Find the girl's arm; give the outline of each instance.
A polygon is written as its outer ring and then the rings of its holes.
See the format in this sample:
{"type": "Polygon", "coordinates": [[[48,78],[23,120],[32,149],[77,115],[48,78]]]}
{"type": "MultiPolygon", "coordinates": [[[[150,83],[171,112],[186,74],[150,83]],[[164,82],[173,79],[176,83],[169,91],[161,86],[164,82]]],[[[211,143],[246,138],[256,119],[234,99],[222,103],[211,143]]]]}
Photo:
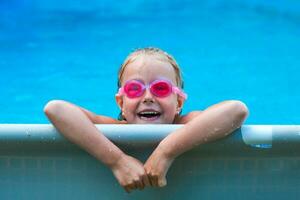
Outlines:
{"type": "Polygon", "coordinates": [[[115,176],[127,192],[133,189],[142,189],[149,183],[146,175],[142,163],[134,158],[129,156],[124,153],[115,145],[109,140],[95,127],[93,123],[111,123],[116,122],[116,120],[102,116],[98,116],[89,111],[67,102],[59,100],[50,101],[45,107],[44,110],[49,119],[62,135],[72,142],[78,145],[109,167],[111,168],[115,176]]]}
{"type": "Polygon", "coordinates": [[[108,117],[99,115],[97,115],[81,107],[77,107],[80,108],[91,121],[92,123],[97,124],[127,124],[127,122],[125,120],[121,121],[108,117]]]}
{"type": "Polygon", "coordinates": [[[202,111],[193,111],[189,113],[188,114],[181,117],[178,117],[177,121],[176,119],[174,123],[175,124],[185,124],[187,123],[199,115],[202,114],[202,111]]]}
{"type": "Polygon", "coordinates": [[[208,108],[202,112],[197,112],[187,116],[187,118],[183,119],[186,124],[181,128],[168,135],[165,139],[163,139],[149,158],[144,166],[148,175],[151,184],[155,186],[162,186],[166,185],[166,179],[165,177],[168,169],[176,157],[198,145],[200,145],[226,136],[231,133],[236,129],[239,128],[248,115],[248,109],[241,101],[226,101],[208,108]]]}

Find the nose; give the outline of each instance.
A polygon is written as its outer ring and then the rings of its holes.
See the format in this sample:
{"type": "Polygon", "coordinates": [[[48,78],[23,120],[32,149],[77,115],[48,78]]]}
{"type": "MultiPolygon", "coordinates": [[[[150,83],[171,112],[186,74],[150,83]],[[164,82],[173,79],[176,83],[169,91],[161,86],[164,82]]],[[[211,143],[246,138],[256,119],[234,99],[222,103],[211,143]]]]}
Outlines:
{"type": "Polygon", "coordinates": [[[154,98],[152,93],[151,93],[149,88],[148,87],[145,91],[145,93],[143,97],[143,101],[144,103],[151,102],[153,103],[154,102],[154,98]]]}

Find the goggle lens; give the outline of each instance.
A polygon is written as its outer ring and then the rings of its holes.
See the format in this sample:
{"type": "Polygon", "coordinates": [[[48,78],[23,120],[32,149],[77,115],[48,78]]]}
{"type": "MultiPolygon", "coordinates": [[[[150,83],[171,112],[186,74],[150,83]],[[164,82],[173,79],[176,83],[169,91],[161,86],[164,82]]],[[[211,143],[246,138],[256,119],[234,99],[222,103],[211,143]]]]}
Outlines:
{"type": "Polygon", "coordinates": [[[136,82],[132,82],[130,83],[129,83],[124,86],[124,90],[127,96],[131,98],[137,97],[141,96],[143,89],[141,83],[136,82]]]}
{"type": "Polygon", "coordinates": [[[168,96],[171,92],[171,90],[172,90],[170,85],[166,82],[160,81],[161,82],[154,83],[151,87],[150,89],[152,94],[154,94],[156,96],[160,97],[164,97],[168,96]]]}

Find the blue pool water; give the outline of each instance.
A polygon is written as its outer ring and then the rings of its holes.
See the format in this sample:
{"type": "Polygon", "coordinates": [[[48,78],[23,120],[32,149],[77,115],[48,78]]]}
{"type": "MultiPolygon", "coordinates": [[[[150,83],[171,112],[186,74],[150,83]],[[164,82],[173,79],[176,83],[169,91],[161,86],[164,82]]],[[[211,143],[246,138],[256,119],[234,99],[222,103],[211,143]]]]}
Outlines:
{"type": "Polygon", "coordinates": [[[152,0],[140,1],[132,0],[127,2],[95,1],[84,2],[79,0],[71,1],[11,1],[0,1],[0,123],[49,123],[43,113],[43,107],[50,99],[65,99],[100,114],[116,117],[119,112],[114,99],[118,68],[128,53],[136,47],[154,46],[162,48],[174,56],[182,67],[185,83],[185,89],[189,96],[184,108],[184,113],[194,110],[202,110],[215,103],[229,99],[238,99],[244,101],[250,109],[250,115],[246,122],[248,124],[300,124],[300,92],[299,88],[300,62],[300,2],[291,0],[263,1],[238,0],[226,1],[219,0],[209,1],[162,1],[152,0]]]}

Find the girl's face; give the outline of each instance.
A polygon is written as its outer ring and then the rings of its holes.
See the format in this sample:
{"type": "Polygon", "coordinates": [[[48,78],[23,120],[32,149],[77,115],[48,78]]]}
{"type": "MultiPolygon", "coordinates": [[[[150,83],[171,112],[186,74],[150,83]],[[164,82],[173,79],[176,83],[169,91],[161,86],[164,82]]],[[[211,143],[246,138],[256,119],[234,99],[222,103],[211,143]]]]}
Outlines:
{"type": "MultiPolygon", "coordinates": [[[[116,100],[122,112],[128,123],[133,124],[142,124],[146,123],[159,124],[169,124],[173,123],[176,114],[178,114],[181,109],[183,105],[184,99],[180,97],[174,93],[166,97],[160,97],[154,96],[147,88],[143,95],[139,97],[135,98],[129,98],[125,95],[121,96],[116,96],[116,100]],[[149,112],[156,113],[156,115],[150,117],[144,112],[149,112]]],[[[126,81],[134,79],[142,82],[147,85],[153,81],[159,79],[165,79],[169,80],[172,84],[176,86],[176,75],[174,69],[171,64],[165,61],[161,61],[155,56],[150,56],[140,55],[132,62],[127,65],[125,69],[122,77],[121,86],[123,86],[126,81]]]]}

